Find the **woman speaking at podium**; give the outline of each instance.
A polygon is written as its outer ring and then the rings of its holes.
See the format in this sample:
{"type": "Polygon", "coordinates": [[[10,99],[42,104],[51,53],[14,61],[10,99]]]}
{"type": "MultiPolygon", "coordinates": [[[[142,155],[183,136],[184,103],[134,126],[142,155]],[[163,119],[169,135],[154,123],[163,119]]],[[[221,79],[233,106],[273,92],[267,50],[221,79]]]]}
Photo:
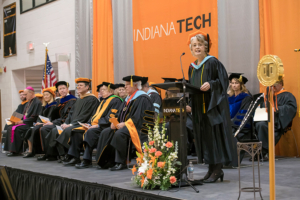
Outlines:
{"type": "Polygon", "coordinates": [[[189,76],[190,84],[199,87],[201,93],[192,95],[193,127],[197,154],[199,162],[209,164],[209,169],[203,180],[204,183],[211,183],[216,182],[219,178],[223,182],[224,173],[222,170],[222,164],[228,165],[232,160],[232,133],[229,106],[227,96],[227,90],[229,83],[226,70],[222,63],[216,58],[214,56],[208,55],[208,53],[212,45],[209,35],[201,31],[197,31],[189,35],[188,44],[192,54],[197,60],[189,65],[189,76]]]}

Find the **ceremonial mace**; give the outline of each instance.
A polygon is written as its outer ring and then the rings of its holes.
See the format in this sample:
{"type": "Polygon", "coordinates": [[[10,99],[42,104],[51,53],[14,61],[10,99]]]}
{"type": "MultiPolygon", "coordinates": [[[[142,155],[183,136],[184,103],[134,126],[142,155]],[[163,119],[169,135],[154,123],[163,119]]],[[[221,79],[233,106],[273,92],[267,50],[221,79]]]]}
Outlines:
{"type": "MultiPolygon", "coordinates": [[[[257,68],[257,76],[260,83],[265,86],[270,87],[274,85],[277,81],[281,81],[283,76],[284,70],[283,65],[281,60],[278,56],[274,55],[264,55],[259,62],[257,68]]],[[[273,88],[270,88],[270,92],[266,94],[268,100],[267,104],[268,112],[268,117],[269,115],[268,122],[269,154],[269,172],[270,192],[270,200],[276,200],[275,191],[275,153],[274,130],[274,109],[273,88]]]]}

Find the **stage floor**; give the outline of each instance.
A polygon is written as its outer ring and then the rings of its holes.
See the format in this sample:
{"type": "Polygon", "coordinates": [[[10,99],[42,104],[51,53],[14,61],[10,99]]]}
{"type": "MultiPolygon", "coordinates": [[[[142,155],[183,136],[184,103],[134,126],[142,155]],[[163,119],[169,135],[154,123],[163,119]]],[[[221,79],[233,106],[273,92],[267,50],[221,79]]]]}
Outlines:
{"type": "MultiPolygon", "coordinates": [[[[213,184],[207,184],[200,186],[196,186],[200,191],[200,193],[195,193],[191,187],[184,187],[179,189],[171,189],[170,191],[150,190],[142,190],[141,188],[134,186],[131,181],[132,174],[130,170],[124,170],[116,172],[112,172],[107,170],[97,170],[94,163],[93,168],[79,170],[74,167],[65,167],[55,161],[37,161],[36,158],[29,158],[25,159],[20,156],[16,157],[6,157],[5,154],[0,153],[0,165],[5,165],[14,169],[18,169],[50,175],[65,177],[71,179],[84,181],[92,183],[97,183],[124,189],[139,192],[144,192],[166,197],[170,197],[178,199],[217,199],[228,200],[237,199],[239,186],[238,181],[238,169],[223,169],[225,175],[224,178],[224,183],[219,181],[213,184]]],[[[289,158],[276,161],[276,198],[282,200],[286,199],[287,200],[299,199],[300,193],[300,175],[299,171],[300,165],[300,158],[289,158]]],[[[262,166],[260,166],[261,172],[261,183],[263,199],[269,199],[269,176],[268,172],[269,166],[269,162],[264,162],[262,166]]],[[[242,187],[252,187],[252,167],[246,167],[241,169],[242,181],[242,187]]],[[[199,178],[204,176],[207,170],[207,165],[195,164],[195,178],[199,178]]],[[[243,192],[240,199],[253,199],[253,193],[243,192]]],[[[252,164],[250,163],[247,156],[242,163],[243,166],[252,164]]],[[[255,196],[259,199],[259,193],[255,196]]],[[[257,175],[257,170],[254,171],[257,175]]]]}

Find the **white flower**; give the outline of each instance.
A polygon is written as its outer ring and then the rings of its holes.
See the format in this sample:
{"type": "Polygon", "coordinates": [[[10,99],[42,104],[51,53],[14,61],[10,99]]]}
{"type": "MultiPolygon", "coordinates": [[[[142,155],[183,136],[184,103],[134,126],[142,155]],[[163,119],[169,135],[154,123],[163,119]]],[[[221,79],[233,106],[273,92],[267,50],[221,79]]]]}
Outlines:
{"type": "Polygon", "coordinates": [[[144,160],[144,163],[142,163],[138,170],[139,173],[145,173],[149,165],[148,164],[147,160],[144,160]]]}

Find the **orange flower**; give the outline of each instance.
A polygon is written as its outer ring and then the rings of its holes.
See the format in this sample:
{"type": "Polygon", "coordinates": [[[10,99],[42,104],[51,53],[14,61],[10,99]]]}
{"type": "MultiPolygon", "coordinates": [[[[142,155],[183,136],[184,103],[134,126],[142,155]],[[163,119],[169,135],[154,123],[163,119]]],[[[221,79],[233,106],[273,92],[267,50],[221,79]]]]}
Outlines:
{"type": "Polygon", "coordinates": [[[163,168],[164,168],[165,164],[165,162],[158,162],[157,165],[158,167],[163,168]]]}
{"type": "Polygon", "coordinates": [[[170,183],[172,184],[176,182],[177,181],[175,176],[171,176],[170,179],[170,183]]]}
{"type": "Polygon", "coordinates": [[[167,142],[165,146],[168,148],[170,148],[174,145],[170,142],[167,142]]]}
{"type": "Polygon", "coordinates": [[[153,145],[154,143],[154,141],[150,141],[149,144],[149,145],[153,145]]]}
{"type": "Polygon", "coordinates": [[[138,157],[137,159],[136,157],[137,164],[142,163],[142,159],[138,157]]]}
{"type": "Polygon", "coordinates": [[[155,153],[156,152],[156,148],[151,148],[149,151],[149,153],[155,153]]]}
{"type": "Polygon", "coordinates": [[[152,166],[153,168],[155,163],[156,157],[155,156],[150,155],[151,159],[149,162],[150,165],[152,162],[152,166]]]}
{"type": "Polygon", "coordinates": [[[161,156],[162,154],[162,152],[161,151],[157,151],[155,154],[155,155],[157,158],[161,156]]]}
{"type": "Polygon", "coordinates": [[[143,160],[143,154],[140,154],[140,157],[136,158],[137,164],[145,162],[143,160]]]}
{"type": "Polygon", "coordinates": [[[145,177],[144,179],[144,176],[140,176],[142,177],[141,183],[141,187],[143,187],[145,177]]]}
{"type": "Polygon", "coordinates": [[[134,175],[134,174],[137,170],[135,166],[135,164],[131,170],[133,175],[134,175]]]}
{"type": "Polygon", "coordinates": [[[151,167],[147,172],[147,177],[148,179],[152,179],[153,169],[151,167]]]}

